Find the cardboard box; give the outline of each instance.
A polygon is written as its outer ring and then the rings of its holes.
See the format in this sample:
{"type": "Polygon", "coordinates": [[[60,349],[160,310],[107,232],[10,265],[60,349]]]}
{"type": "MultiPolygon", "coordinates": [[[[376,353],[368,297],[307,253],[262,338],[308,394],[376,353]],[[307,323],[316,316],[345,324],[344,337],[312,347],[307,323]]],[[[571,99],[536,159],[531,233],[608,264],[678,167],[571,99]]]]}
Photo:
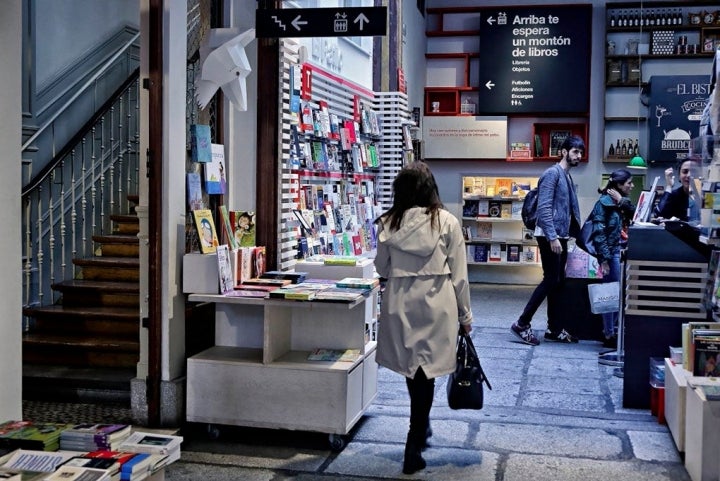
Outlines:
{"type": "Polygon", "coordinates": [[[685,457],[685,468],[693,481],[717,481],[720,473],[720,458],[718,454],[718,446],[720,446],[720,401],[706,401],[700,391],[689,385],[686,389],[685,457]]]}
{"type": "Polygon", "coordinates": [[[665,358],[665,407],[664,411],[665,419],[679,453],[685,451],[685,425],[687,377],[691,375],[689,372],[683,369],[682,364],[676,364],[671,359],[665,358]]]}

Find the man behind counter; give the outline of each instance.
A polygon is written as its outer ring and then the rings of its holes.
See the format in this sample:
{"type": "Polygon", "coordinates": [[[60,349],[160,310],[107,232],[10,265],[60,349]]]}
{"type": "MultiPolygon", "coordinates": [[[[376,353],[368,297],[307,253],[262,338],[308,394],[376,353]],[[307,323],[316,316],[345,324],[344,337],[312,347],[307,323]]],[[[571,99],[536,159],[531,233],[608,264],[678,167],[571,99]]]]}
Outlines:
{"type": "Polygon", "coordinates": [[[680,183],[679,187],[672,189],[674,182],[674,178],[673,167],[669,168],[665,170],[666,186],[666,191],[659,203],[656,210],[656,215],[659,219],[676,220],[676,219],[688,222],[696,222],[700,220],[700,199],[697,199],[691,188],[691,183],[697,176],[698,167],[696,162],[692,160],[686,160],[681,165],[679,169],[680,183]]]}

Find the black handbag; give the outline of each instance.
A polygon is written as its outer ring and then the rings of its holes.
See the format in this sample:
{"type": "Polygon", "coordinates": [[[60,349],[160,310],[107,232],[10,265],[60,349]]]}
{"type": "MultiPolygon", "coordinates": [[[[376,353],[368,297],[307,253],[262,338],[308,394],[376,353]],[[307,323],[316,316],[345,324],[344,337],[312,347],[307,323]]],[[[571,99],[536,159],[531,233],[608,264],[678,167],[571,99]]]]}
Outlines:
{"type": "Polygon", "coordinates": [[[469,334],[460,327],[457,346],[456,367],[455,371],[450,374],[447,385],[448,406],[452,409],[482,409],[484,400],[483,383],[492,391],[492,387],[481,366],[479,358],[469,334]]]}
{"type": "Polygon", "coordinates": [[[593,223],[589,215],[583,224],[579,235],[576,239],[576,246],[580,248],[586,252],[593,257],[597,257],[597,255],[593,241],[593,223]]]}

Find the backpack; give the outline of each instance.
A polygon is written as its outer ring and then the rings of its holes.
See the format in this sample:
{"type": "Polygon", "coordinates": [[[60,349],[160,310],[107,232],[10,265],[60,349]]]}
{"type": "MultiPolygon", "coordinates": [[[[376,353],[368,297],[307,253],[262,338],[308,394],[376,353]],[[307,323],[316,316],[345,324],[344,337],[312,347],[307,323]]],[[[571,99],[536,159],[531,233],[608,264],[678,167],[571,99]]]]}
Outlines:
{"type": "Polygon", "coordinates": [[[533,187],[526,195],[524,199],[521,211],[521,215],[524,226],[528,229],[533,230],[536,228],[537,220],[538,187],[533,187]]]}

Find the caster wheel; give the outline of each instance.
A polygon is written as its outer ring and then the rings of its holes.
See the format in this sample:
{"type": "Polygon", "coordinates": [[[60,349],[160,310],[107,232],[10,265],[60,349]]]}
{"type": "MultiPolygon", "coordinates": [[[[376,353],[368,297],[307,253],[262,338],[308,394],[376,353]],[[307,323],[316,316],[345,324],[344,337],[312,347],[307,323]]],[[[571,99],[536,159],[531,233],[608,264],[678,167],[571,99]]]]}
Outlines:
{"type": "Polygon", "coordinates": [[[210,440],[216,440],[218,439],[220,435],[220,428],[212,424],[208,424],[207,429],[207,435],[210,440]]]}
{"type": "Polygon", "coordinates": [[[342,450],[346,445],[346,441],[342,436],[335,434],[329,434],[329,439],[330,449],[337,452],[342,450]]]}

